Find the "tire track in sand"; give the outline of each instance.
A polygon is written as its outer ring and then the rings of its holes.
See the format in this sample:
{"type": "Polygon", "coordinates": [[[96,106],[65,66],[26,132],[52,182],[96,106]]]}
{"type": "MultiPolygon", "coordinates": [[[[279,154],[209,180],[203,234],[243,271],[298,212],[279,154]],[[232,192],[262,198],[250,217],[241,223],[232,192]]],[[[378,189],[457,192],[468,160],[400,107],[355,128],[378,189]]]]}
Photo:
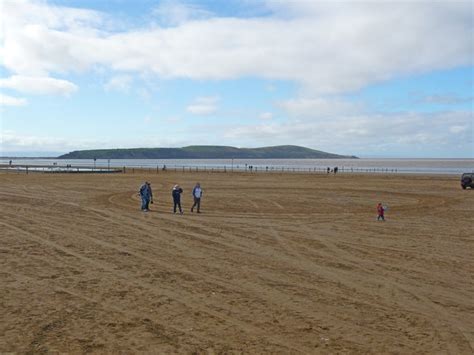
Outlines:
{"type": "MultiPolygon", "coordinates": [[[[178,272],[187,273],[195,277],[200,276],[204,279],[209,280],[215,284],[231,290],[237,293],[245,292],[260,297],[260,299],[266,302],[270,302],[280,307],[284,306],[286,308],[294,311],[296,315],[300,316],[306,313],[307,307],[311,307],[315,304],[301,298],[295,301],[294,297],[286,293],[278,291],[273,288],[269,288],[261,284],[252,283],[246,280],[237,287],[233,284],[226,282],[219,278],[210,277],[208,274],[192,272],[186,269],[178,269],[174,268],[173,271],[178,272]],[[268,297],[261,297],[266,295],[268,297]]],[[[122,246],[100,240],[87,236],[82,236],[93,242],[104,247],[118,250],[119,251],[126,251],[130,254],[150,263],[156,264],[169,267],[166,264],[160,263],[155,260],[139,254],[129,249],[124,249],[122,246]]],[[[333,297],[341,297],[341,295],[323,291],[333,297]]],[[[312,292],[321,291],[316,288],[312,288],[312,292]]]]}
{"type": "MultiPolygon", "coordinates": [[[[359,260],[354,260],[352,255],[336,245],[325,240],[325,245],[334,251],[338,255],[345,255],[346,258],[350,259],[352,264],[361,271],[369,274],[381,283],[389,283],[394,289],[398,290],[399,295],[407,301],[398,305],[411,312],[419,312],[417,306],[421,306],[425,311],[425,317],[428,321],[433,315],[441,313],[444,317],[436,317],[436,324],[430,321],[446,344],[450,353],[455,354],[461,353],[465,350],[450,341],[452,337],[450,333],[451,329],[444,326],[444,319],[447,318],[455,329],[459,336],[464,339],[466,345],[469,350],[474,350],[474,343],[472,333],[465,329],[459,321],[453,317],[441,306],[435,303],[426,297],[416,293],[407,287],[381,277],[376,272],[370,272],[367,268],[359,267],[359,262],[373,266],[374,264],[359,260]],[[410,300],[404,297],[407,293],[410,297],[424,301],[411,308],[406,307],[410,300]]],[[[338,280],[370,296],[373,291],[362,288],[359,284],[354,282],[352,275],[344,276],[344,272],[342,271],[336,273],[329,269],[318,264],[313,264],[318,267],[318,272],[323,272],[327,277],[338,280]]],[[[305,260],[310,263],[314,263],[293,247],[291,246],[291,242],[287,242],[281,237],[272,224],[267,222],[265,225],[270,231],[279,245],[286,250],[288,254],[296,257],[301,260],[305,260]]],[[[261,208],[255,200],[250,199],[251,204],[258,210],[261,208]]],[[[267,221],[264,214],[260,213],[263,221],[267,221]]],[[[270,199],[265,201],[273,203],[270,199]]],[[[311,230],[306,229],[307,232],[311,230]]]]}
{"type": "Polygon", "coordinates": [[[221,313],[210,308],[212,306],[207,299],[201,299],[202,303],[195,302],[183,297],[178,293],[171,292],[161,288],[154,287],[135,278],[127,272],[121,271],[121,275],[117,274],[113,266],[106,263],[97,261],[46,239],[37,236],[18,227],[0,222],[4,227],[16,230],[19,233],[27,238],[45,246],[56,249],[73,256],[94,267],[99,268],[112,274],[118,279],[122,280],[122,282],[131,286],[138,286],[160,295],[164,295],[169,298],[174,300],[189,308],[200,311],[220,321],[229,323],[246,333],[255,340],[260,339],[264,339],[271,344],[280,346],[284,348],[303,353],[306,351],[295,344],[290,346],[284,342],[280,338],[270,334],[263,333],[261,328],[253,326],[252,324],[238,320],[234,318],[223,317],[221,313]]]}

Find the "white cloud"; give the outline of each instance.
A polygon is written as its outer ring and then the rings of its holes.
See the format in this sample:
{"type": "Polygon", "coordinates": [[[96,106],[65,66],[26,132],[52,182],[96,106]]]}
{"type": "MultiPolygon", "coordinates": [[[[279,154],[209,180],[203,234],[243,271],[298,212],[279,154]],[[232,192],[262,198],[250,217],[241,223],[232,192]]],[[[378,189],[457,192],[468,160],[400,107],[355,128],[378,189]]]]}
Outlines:
{"type": "MultiPolygon", "coordinates": [[[[151,14],[159,18],[159,23],[174,27],[162,27],[147,23],[139,28],[108,31],[108,18],[100,12],[50,5],[44,1],[3,1],[0,19],[0,53],[3,68],[12,73],[12,77],[0,79],[0,86],[21,92],[39,94],[69,94],[77,90],[76,84],[52,77],[101,69],[115,76],[105,85],[108,90],[128,90],[135,74],[159,78],[187,78],[196,80],[241,78],[246,77],[268,79],[272,82],[290,80],[300,85],[299,97],[277,102],[275,107],[284,111],[289,118],[286,123],[265,120],[256,125],[237,125],[224,136],[237,142],[263,141],[267,144],[298,143],[332,151],[335,143],[346,152],[399,148],[404,144],[414,147],[472,144],[472,113],[452,112],[425,115],[408,113],[381,115],[367,113],[363,106],[342,100],[343,94],[384,80],[472,64],[473,52],[472,40],[473,24],[472,4],[468,2],[431,1],[375,2],[266,1],[271,14],[265,17],[239,18],[219,18],[193,5],[165,1],[151,14]]],[[[214,97],[198,98],[186,108],[189,113],[204,115],[216,112],[218,99],[214,97]]],[[[455,98],[434,96],[425,98],[426,102],[456,103],[455,98]]],[[[10,104],[23,105],[27,100],[3,95],[10,104]]],[[[37,137],[20,140],[48,144],[37,137]]],[[[151,94],[147,87],[142,96],[148,100],[151,94]]],[[[270,117],[264,112],[260,118],[270,117]]]]}
{"type": "Polygon", "coordinates": [[[187,107],[187,111],[193,114],[198,115],[208,115],[216,112],[217,110],[217,103],[219,100],[219,98],[214,96],[212,97],[200,97],[196,98],[194,102],[190,105],[187,107]]]}
{"type": "Polygon", "coordinates": [[[250,143],[257,142],[261,145],[294,144],[312,147],[326,151],[350,154],[361,152],[367,154],[389,153],[392,151],[401,152],[405,150],[409,155],[410,150],[417,151],[424,150],[428,152],[457,149],[462,149],[463,155],[467,147],[472,147],[472,138],[473,130],[470,112],[449,112],[426,114],[403,113],[382,115],[362,112],[350,115],[340,114],[329,119],[301,120],[294,119],[284,123],[276,122],[251,125],[239,125],[223,130],[222,134],[225,139],[229,141],[250,143]]]}
{"type": "Polygon", "coordinates": [[[108,91],[115,91],[128,92],[130,88],[133,81],[133,77],[129,75],[120,75],[118,76],[112,77],[104,86],[105,90],[108,91]]]}
{"type": "Polygon", "coordinates": [[[473,102],[474,100],[474,96],[462,96],[450,94],[437,94],[428,96],[422,98],[419,102],[424,103],[430,103],[444,105],[453,105],[466,103],[473,102]]]}
{"type": "Polygon", "coordinates": [[[76,71],[83,69],[87,66],[86,61],[80,57],[89,55],[89,53],[81,53],[83,46],[80,42],[86,42],[101,35],[101,29],[107,24],[104,16],[98,12],[89,10],[50,5],[41,0],[20,0],[16,1],[3,1],[1,5],[2,15],[0,19],[0,55],[4,66],[13,72],[24,75],[46,76],[51,72],[62,72],[70,70],[76,71]]]}
{"type": "MultiPolygon", "coordinates": [[[[48,5],[46,1],[42,0],[20,0],[8,1],[2,1],[2,12],[7,15],[0,18],[1,24],[8,26],[3,30],[9,30],[9,25],[13,23],[18,25],[31,24],[43,24],[51,28],[62,30],[75,30],[90,26],[98,26],[104,22],[104,16],[99,12],[87,9],[48,5]]],[[[5,32],[0,32],[1,36],[5,32]]]]}
{"type": "MultiPolygon", "coordinates": [[[[470,2],[343,2],[269,2],[274,15],[262,18],[206,18],[191,21],[184,14],[178,26],[169,28],[148,27],[115,33],[103,32],[104,16],[95,12],[47,5],[46,3],[22,1],[18,6],[16,2],[7,2],[2,15],[4,29],[2,33],[3,43],[0,52],[5,67],[13,73],[43,75],[51,73],[87,70],[99,65],[120,71],[152,72],[164,78],[225,79],[253,76],[261,78],[291,80],[302,84],[311,93],[342,93],[402,75],[414,74],[472,64],[473,49],[471,44],[473,15],[470,2]]],[[[159,8],[154,12],[164,14],[165,8],[159,8]]],[[[164,7],[175,5],[166,2],[164,7]]]]}
{"type": "Polygon", "coordinates": [[[5,152],[12,151],[22,151],[26,150],[45,151],[65,151],[79,149],[84,149],[89,146],[94,145],[98,147],[105,142],[100,143],[100,142],[87,139],[79,139],[73,140],[65,138],[61,138],[48,136],[43,136],[31,135],[8,130],[0,131],[0,150],[5,152]]]}
{"type": "Polygon", "coordinates": [[[9,106],[24,106],[27,104],[27,100],[23,98],[11,97],[13,96],[5,95],[0,93],[0,107],[9,106]]]}
{"type": "Polygon", "coordinates": [[[271,120],[273,118],[273,114],[270,112],[263,112],[265,113],[261,113],[259,117],[262,120],[271,120]]]}
{"type": "Polygon", "coordinates": [[[181,121],[182,121],[181,117],[180,117],[172,116],[174,117],[169,117],[165,119],[165,122],[170,123],[177,123],[181,121]]]}
{"type": "Polygon", "coordinates": [[[269,92],[273,92],[278,88],[273,84],[268,84],[265,86],[265,90],[269,92]]]}
{"type": "MultiPolygon", "coordinates": [[[[432,156],[438,153],[444,156],[448,154],[473,158],[473,126],[470,112],[445,112],[425,114],[402,113],[387,115],[361,113],[350,116],[339,115],[331,119],[303,120],[292,120],[288,122],[264,122],[253,125],[233,125],[192,126],[180,125],[180,135],[147,135],[134,138],[115,140],[104,138],[100,140],[62,138],[54,137],[31,135],[9,131],[0,131],[0,148],[4,151],[21,151],[25,150],[46,151],[67,151],[79,149],[89,149],[111,147],[140,147],[181,146],[196,144],[196,140],[210,144],[222,144],[223,140],[229,145],[244,146],[259,146],[289,144],[296,144],[326,151],[344,154],[360,154],[381,155],[432,156]],[[212,137],[208,134],[211,129],[213,133],[212,137]]],[[[174,124],[180,119],[170,117],[164,121],[174,124]]]]}
{"type": "Polygon", "coordinates": [[[0,88],[7,88],[15,90],[19,92],[31,94],[54,94],[69,95],[78,90],[78,87],[74,84],[68,81],[46,77],[38,77],[14,75],[8,78],[0,78],[0,88]]]}
{"type": "Polygon", "coordinates": [[[34,135],[8,130],[0,130],[0,151],[3,155],[9,152],[29,152],[33,151],[38,152],[67,152],[75,150],[88,149],[125,148],[148,147],[178,147],[187,145],[189,142],[175,136],[171,136],[163,137],[151,135],[145,135],[138,138],[130,138],[118,140],[104,137],[100,139],[66,138],[59,138],[54,136],[34,135]]]}
{"type": "Polygon", "coordinates": [[[150,89],[144,88],[140,88],[136,90],[138,95],[143,101],[148,102],[150,101],[152,97],[152,93],[151,93],[150,89]]]}
{"type": "Polygon", "coordinates": [[[470,128],[466,125],[462,126],[463,125],[456,125],[449,127],[449,129],[450,132],[455,134],[463,132],[469,129],[470,128]]]}
{"type": "Polygon", "coordinates": [[[187,21],[192,20],[207,18],[211,17],[212,13],[194,4],[179,2],[181,1],[163,0],[158,6],[153,9],[152,14],[158,17],[158,20],[162,23],[166,25],[178,25],[187,21]]]}
{"type": "Polygon", "coordinates": [[[359,103],[352,103],[336,98],[319,97],[307,98],[301,98],[291,99],[278,102],[276,105],[285,110],[290,117],[307,118],[326,117],[330,117],[341,114],[353,114],[359,112],[363,109],[363,105],[359,103]]]}

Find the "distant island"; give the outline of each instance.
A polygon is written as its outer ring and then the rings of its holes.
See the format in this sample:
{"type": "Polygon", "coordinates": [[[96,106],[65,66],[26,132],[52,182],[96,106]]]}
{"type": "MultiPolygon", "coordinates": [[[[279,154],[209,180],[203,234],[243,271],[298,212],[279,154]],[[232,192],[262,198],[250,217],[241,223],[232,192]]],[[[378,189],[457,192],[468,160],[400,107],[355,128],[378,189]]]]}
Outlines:
{"type": "Polygon", "coordinates": [[[59,156],[58,159],[359,159],[355,156],[350,156],[334,154],[308,148],[297,146],[289,145],[255,148],[239,148],[227,146],[203,146],[190,146],[179,148],[144,148],[87,150],[75,151],[59,156]]]}

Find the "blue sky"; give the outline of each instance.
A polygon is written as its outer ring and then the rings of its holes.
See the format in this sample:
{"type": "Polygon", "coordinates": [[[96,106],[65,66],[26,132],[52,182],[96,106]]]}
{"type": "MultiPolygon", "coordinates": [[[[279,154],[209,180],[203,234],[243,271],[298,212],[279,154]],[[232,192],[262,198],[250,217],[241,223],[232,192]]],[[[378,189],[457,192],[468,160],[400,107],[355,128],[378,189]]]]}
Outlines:
{"type": "Polygon", "coordinates": [[[48,1],[6,0],[1,3],[0,32],[0,155],[61,153],[81,149],[132,147],[175,147],[198,144],[229,145],[243,147],[295,144],[335,153],[379,157],[474,157],[473,128],[474,71],[473,2],[383,2],[235,1],[91,1],[48,1]]]}

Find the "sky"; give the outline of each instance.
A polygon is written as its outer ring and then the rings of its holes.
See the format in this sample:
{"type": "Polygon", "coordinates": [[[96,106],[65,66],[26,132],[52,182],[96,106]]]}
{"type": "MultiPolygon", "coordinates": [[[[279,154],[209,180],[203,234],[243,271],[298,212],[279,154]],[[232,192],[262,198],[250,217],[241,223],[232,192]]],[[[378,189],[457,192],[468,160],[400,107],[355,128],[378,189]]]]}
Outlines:
{"type": "Polygon", "coordinates": [[[85,149],[152,147],[180,147],[190,145],[221,145],[241,147],[257,147],[279,145],[298,145],[334,153],[370,157],[437,158],[474,158],[474,1],[391,1],[229,0],[225,1],[79,0],[0,0],[0,155],[51,155],[85,149]]]}

